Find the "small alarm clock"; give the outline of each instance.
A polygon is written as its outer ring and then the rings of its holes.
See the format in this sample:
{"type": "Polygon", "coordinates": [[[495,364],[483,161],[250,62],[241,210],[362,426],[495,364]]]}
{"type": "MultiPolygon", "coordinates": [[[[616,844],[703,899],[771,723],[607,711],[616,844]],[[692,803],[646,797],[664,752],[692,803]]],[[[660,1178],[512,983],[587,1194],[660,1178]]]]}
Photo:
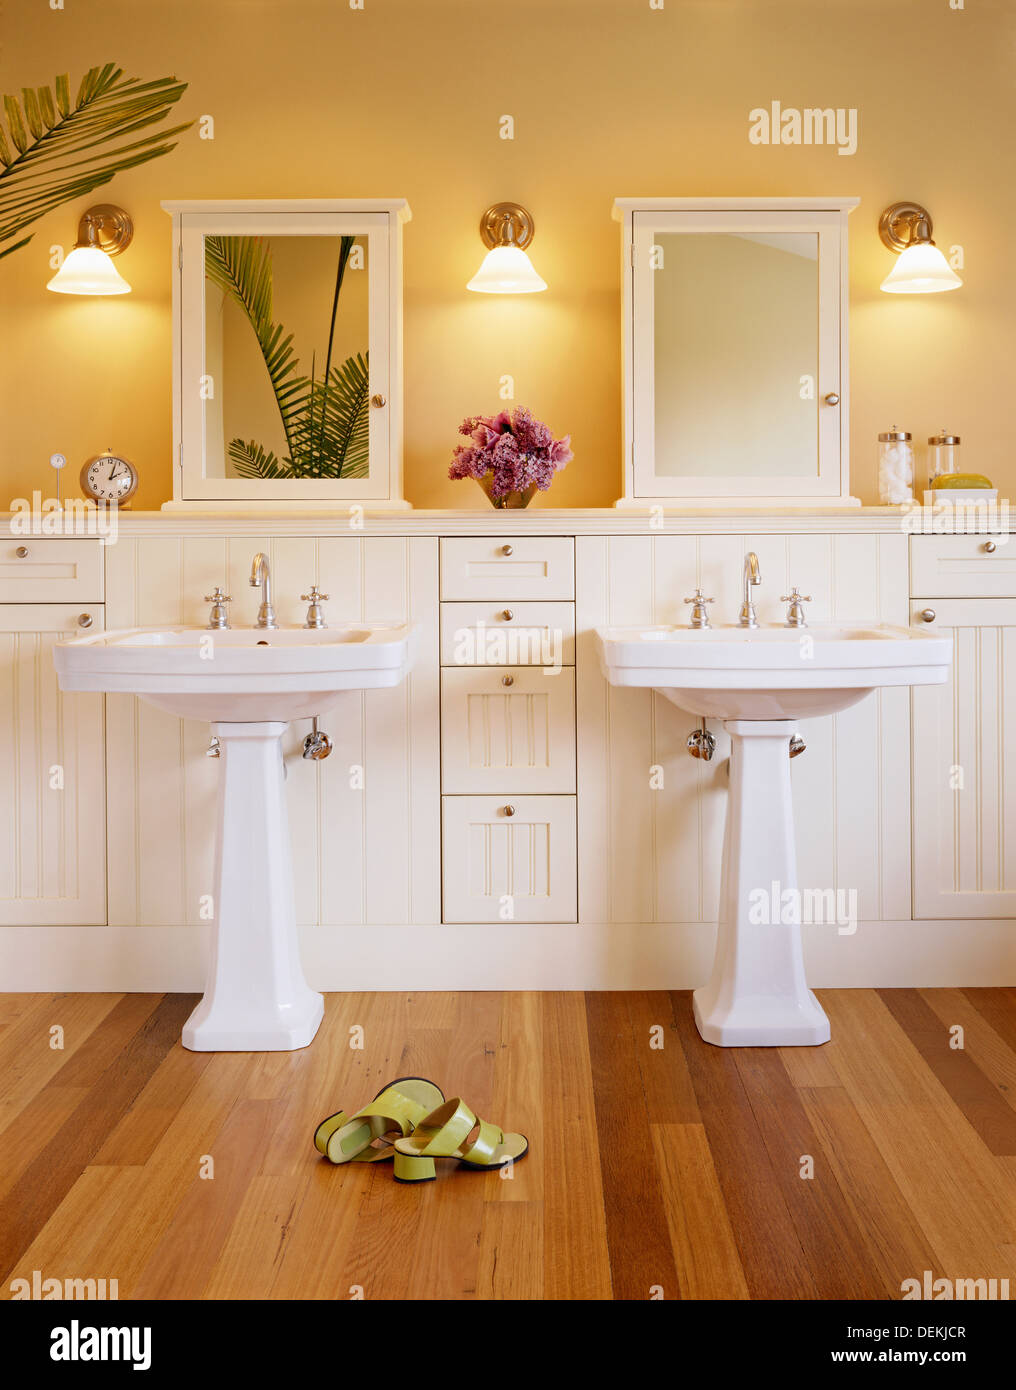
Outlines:
{"type": "Polygon", "coordinates": [[[107,450],[88,459],[83,466],[80,475],[80,484],[85,496],[98,503],[109,505],[114,503],[122,508],[128,505],[138,488],[139,476],[136,466],[125,458],[107,450]]]}

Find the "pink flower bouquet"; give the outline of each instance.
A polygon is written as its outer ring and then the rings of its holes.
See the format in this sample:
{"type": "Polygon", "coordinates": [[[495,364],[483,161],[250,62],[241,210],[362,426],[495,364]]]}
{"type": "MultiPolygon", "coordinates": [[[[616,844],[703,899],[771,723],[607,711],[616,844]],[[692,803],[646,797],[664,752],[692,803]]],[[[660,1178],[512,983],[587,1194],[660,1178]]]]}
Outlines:
{"type": "Polygon", "coordinates": [[[471,441],[456,448],[449,472],[450,479],[473,478],[480,484],[495,507],[525,507],[537,490],[547,491],[556,472],[573,458],[569,435],[555,441],[548,427],[535,419],[527,409],[518,407],[510,411],[503,411],[495,417],[467,417],[458,430],[471,441]]]}

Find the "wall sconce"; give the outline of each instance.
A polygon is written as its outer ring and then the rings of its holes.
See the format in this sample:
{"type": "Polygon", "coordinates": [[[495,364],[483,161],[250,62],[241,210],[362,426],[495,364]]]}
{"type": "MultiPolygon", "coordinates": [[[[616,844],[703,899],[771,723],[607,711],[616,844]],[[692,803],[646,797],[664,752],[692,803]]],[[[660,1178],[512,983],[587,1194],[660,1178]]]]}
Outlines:
{"type": "Polygon", "coordinates": [[[547,290],[547,284],[536,272],[525,249],[531,241],[534,233],[533,219],[527,210],[519,205],[505,202],[493,205],[484,212],[480,224],[481,238],[489,249],[478,271],[466,286],[468,290],[493,294],[515,294],[532,293],[547,290]]]}
{"type": "Polygon", "coordinates": [[[95,205],[85,211],[80,220],[75,248],[66,256],[60,268],[47,285],[48,290],[60,293],[83,295],[116,295],[129,293],[132,287],[119,273],[111,258],[121,253],[131,242],[134,230],[131,216],[115,205],[95,205]]]}
{"type": "Polygon", "coordinates": [[[900,258],[879,288],[888,293],[915,294],[943,292],[961,287],[963,281],[957,276],[931,238],[932,224],[930,214],[919,204],[902,200],[883,210],[879,223],[880,239],[900,258]]]}

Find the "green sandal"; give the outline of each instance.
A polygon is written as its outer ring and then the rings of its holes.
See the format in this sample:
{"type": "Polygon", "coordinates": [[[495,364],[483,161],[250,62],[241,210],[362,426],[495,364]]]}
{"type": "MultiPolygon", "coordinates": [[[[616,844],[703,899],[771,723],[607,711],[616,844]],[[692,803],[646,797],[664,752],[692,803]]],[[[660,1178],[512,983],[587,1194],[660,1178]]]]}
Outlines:
{"type": "Polygon", "coordinates": [[[434,1106],[445,1099],[440,1087],[425,1078],[403,1077],[385,1085],[373,1100],[353,1115],[341,1111],[324,1119],[316,1129],[313,1138],[315,1148],[333,1163],[340,1164],[352,1161],[373,1162],[390,1158],[395,1150],[385,1136],[397,1130],[401,1136],[409,1135],[419,1120],[423,1119],[434,1106]]]}
{"type": "Polygon", "coordinates": [[[409,1183],[432,1180],[436,1177],[435,1158],[452,1158],[465,1167],[476,1170],[499,1168],[523,1158],[528,1151],[528,1141],[522,1134],[502,1132],[496,1125],[478,1118],[461,1099],[456,1097],[448,1100],[418,1122],[412,1135],[396,1139],[394,1147],[394,1176],[398,1182],[409,1183]]]}

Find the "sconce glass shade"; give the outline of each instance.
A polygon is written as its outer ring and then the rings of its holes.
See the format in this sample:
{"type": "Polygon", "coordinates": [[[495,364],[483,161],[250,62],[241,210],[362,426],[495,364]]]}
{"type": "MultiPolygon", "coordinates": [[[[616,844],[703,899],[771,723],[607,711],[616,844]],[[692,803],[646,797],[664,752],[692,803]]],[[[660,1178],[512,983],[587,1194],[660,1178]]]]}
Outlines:
{"type": "Polygon", "coordinates": [[[887,293],[910,294],[936,293],[960,288],[963,282],[950,267],[944,255],[931,240],[916,242],[902,250],[893,269],[882,282],[880,288],[887,293]]]}
{"type": "Polygon", "coordinates": [[[514,245],[503,245],[492,248],[486,255],[478,271],[467,285],[467,289],[478,292],[496,294],[520,294],[544,291],[548,288],[546,282],[538,275],[525,251],[514,245]]]}
{"type": "Polygon", "coordinates": [[[96,246],[76,246],[65,258],[60,268],[47,285],[48,290],[60,293],[95,296],[125,294],[131,292],[131,286],[119,273],[109,255],[96,246]]]}

